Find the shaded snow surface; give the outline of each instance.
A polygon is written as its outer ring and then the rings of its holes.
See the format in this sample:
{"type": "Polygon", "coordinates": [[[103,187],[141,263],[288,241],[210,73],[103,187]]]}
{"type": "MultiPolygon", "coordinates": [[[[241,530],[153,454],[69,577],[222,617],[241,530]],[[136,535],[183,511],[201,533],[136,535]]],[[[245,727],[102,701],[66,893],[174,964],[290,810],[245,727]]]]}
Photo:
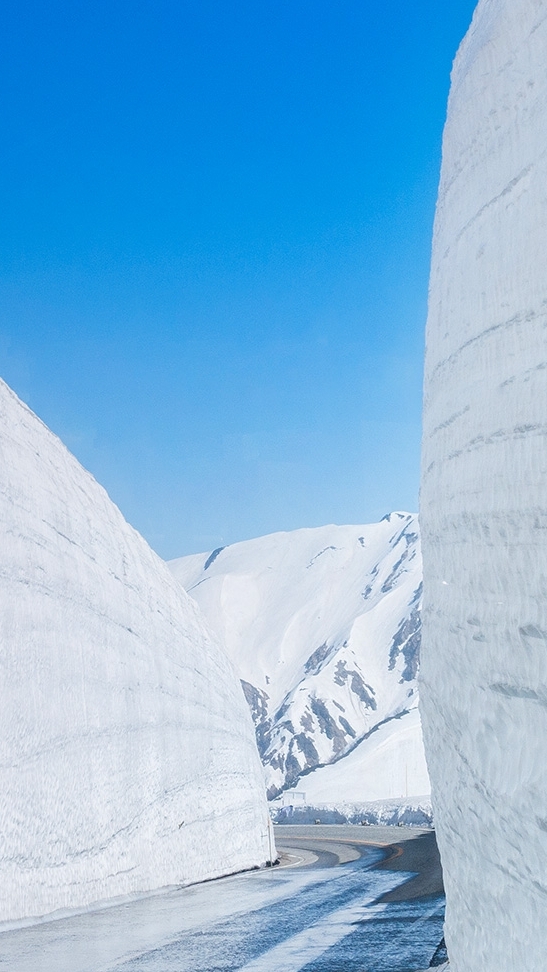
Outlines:
{"type": "Polygon", "coordinates": [[[206,627],[194,602],[185,595],[165,565],[125,520],[104,491],[38,418],[0,381],[0,618],[2,647],[0,729],[0,920],[13,920],[86,905],[104,899],[202,880],[264,863],[268,854],[263,776],[246,703],[231,666],[206,627]]]}
{"type": "Polygon", "coordinates": [[[395,511],[379,523],[357,526],[330,526],[279,533],[170,562],[174,574],[200,606],[206,618],[224,644],[242,680],[255,723],[270,798],[291,787],[305,791],[307,801],[339,800],[360,801],[428,793],[429,787],[417,707],[417,674],[420,638],[421,559],[417,516],[395,511]]]}
{"type": "Polygon", "coordinates": [[[434,234],[426,356],[421,517],[424,559],[424,621],[421,693],[425,739],[433,787],[433,806],[447,894],[446,939],[452,972],[544,972],[547,952],[547,479],[547,2],[540,0],[481,0],[455,63],[443,147],[443,163],[434,234]]]}

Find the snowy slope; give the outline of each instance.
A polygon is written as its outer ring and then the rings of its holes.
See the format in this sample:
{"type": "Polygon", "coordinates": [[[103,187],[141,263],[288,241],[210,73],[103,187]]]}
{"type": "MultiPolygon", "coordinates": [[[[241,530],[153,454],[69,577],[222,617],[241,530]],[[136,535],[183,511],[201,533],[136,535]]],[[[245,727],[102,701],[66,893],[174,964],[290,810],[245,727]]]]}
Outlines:
{"type": "MultiPolygon", "coordinates": [[[[418,708],[413,708],[399,718],[391,719],[374,731],[344,758],[312,772],[301,779],[294,790],[305,794],[305,802],[311,804],[331,802],[338,798],[353,803],[399,798],[428,794],[430,788],[423,749],[421,725],[418,708]]],[[[285,800],[290,799],[293,790],[289,789],[284,795],[285,800]]]]}
{"type": "Polygon", "coordinates": [[[424,552],[424,627],[421,689],[425,738],[432,778],[435,816],[447,891],[447,944],[453,972],[544,972],[547,952],[547,756],[547,498],[547,1],[538,0],[482,0],[455,63],[443,149],[443,164],[434,236],[426,358],[421,522],[424,552]]]}
{"type": "MultiPolygon", "coordinates": [[[[225,646],[241,678],[254,719],[270,797],[298,783],[303,774],[313,787],[321,772],[313,769],[343,758],[358,745],[365,764],[380,738],[373,733],[380,724],[398,717],[417,706],[416,678],[420,631],[421,562],[417,518],[408,513],[393,513],[378,524],[359,526],[331,526],[275,534],[204,554],[182,558],[169,564],[177,578],[198,603],[225,646]]],[[[375,762],[374,774],[362,776],[359,800],[400,795],[401,777],[375,762]]],[[[420,732],[412,735],[414,745],[408,787],[411,794],[424,792],[425,767],[420,732]]]]}
{"type": "Polygon", "coordinates": [[[167,568],[123,518],[102,489],[43,423],[0,381],[0,636],[1,640],[0,777],[0,920],[13,920],[169,885],[187,883],[263,863],[268,855],[263,777],[246,702],[230,664],[209,633],[195,603],[186,596],[167,568]]]}

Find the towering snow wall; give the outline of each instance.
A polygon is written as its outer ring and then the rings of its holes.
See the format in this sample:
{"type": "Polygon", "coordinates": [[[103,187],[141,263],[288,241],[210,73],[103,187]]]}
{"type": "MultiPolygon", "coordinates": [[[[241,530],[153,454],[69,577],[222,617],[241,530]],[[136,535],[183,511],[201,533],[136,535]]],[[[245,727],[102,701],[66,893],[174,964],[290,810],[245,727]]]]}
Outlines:
{"type": "Polygon", "coordinates": [[[443,148],[443,164],[435,226],[427,333],[421,509],[424,567],[424,619],[421,682],[422,716],[447,893],[447,943],[454,972],[543,972],[547,953],[547,369],[547,2],[543,0],[482,0],[455,62],[443,148]]]}
{"type": "Polygon", "coordinates": [[[35,916],[116,896],[197,881],[266,862],[268,851],[264,783],[250,715],[231,666],[207,630],[195,603],[186,596],[167,568],[123,518],[104,491],[45,426],[0,381],[0,637],[1,641],[0,772],[0,921],[35,916]]]}

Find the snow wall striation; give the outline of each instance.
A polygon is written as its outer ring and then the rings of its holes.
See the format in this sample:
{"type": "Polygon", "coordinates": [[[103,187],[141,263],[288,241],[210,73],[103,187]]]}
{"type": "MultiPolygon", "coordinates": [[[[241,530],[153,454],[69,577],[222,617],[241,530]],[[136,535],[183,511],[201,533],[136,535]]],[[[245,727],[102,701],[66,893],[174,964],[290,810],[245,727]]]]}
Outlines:
{"type": "Polygon", "coordinates": [[[425,740],[447,896],[446,938],[453,972],[542,972],[547,951],[547,758],[547,364],[547,1],[539,0],[482,0],[455,62],[443,147],[443,162],[434,233],[426,356],[421,514],[424,568],[424,620],[420,695],[425,740]]]}
{"type": "Polygon", "coordinates": [[[0,635],[1,639],[0,778],[0,921],[15,920],[171,885],[181,885],[260,865],[268,859],[267,812],[263,775],[247,705],[229,661],[208,631],[197,607],[137,532],[129,526],[104,491],[57,439],[4,383],[0,381],[0,635]]]}

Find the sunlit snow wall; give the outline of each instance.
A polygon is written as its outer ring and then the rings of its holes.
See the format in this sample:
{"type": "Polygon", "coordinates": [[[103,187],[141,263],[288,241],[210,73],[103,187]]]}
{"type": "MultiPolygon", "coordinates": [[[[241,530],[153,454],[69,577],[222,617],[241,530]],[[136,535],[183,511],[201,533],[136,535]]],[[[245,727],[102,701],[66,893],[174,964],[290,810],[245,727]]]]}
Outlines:
{"type": "Polygon", "coordinates": [[[229,661],[208,631],[196,604],[185,594],[168,569],[124,519],[103,490],[45,425],[0,381],[0,921],[36,917],[60,909],[84,907],[98,901],[196,881],[263,864],[270,854],[264,781],[247,704],[229,661]]]}
{"type": "Polygon", "coordinates": [[[424,621],[421,678],[421,703],[436,822],[447,889],[447,944],[454,972],[544,972],[547,953],[547,4],[543,0],[481,0],[455,63],[444,138],[442,172],[434,232],[426,358],[421,516],[424,565],[424,621]]]}

